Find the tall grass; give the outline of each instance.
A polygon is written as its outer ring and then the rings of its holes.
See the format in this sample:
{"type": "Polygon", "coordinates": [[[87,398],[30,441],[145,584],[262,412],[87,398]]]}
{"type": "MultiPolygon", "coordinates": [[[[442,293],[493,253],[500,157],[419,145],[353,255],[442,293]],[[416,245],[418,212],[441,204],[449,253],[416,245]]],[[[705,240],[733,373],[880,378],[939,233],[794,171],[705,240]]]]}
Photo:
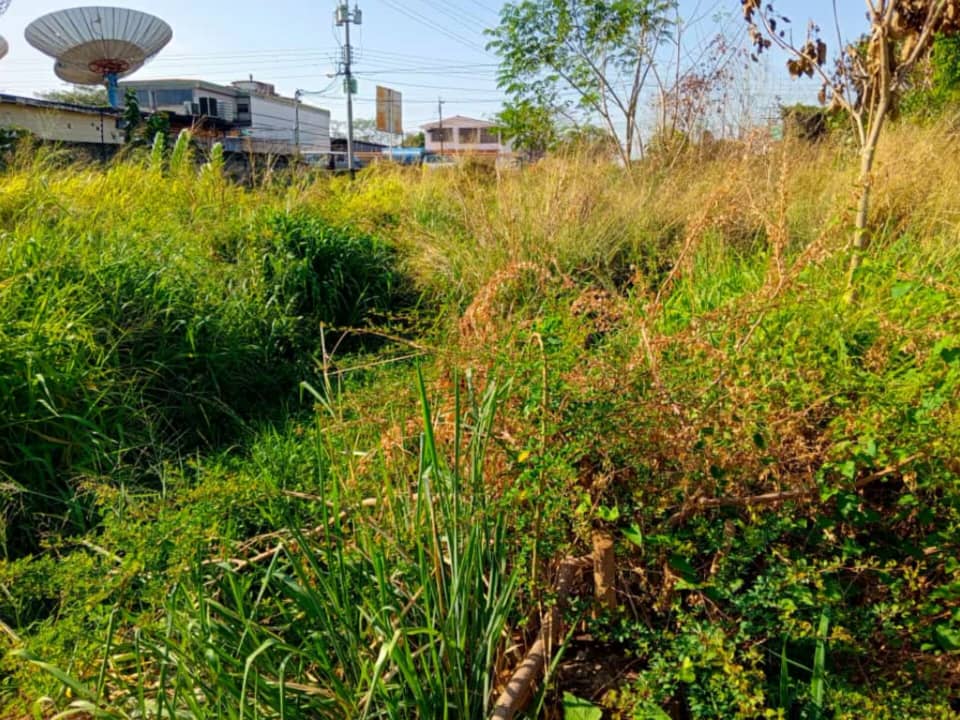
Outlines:
{"type": "Polygon", "coordinates": [[[69,684],[80,699],[71,708],[104,717],[179,718],[283,717],[288,718],[487,718],[497,669],[506,643],[505,629],[512,613],[517,574],[510,568],[505,516],[487,503],[488,491],[482,472],[484,452],[504,390],[492,384],[469,415],[473,420],[456,431],[467,439],[466,457],[447,463],[435,443],[429,401],[421,378],[420,390],[424,422],[420,468],[413,494],[399,486],[381,496],[374,514],[350,502],[342,477],[323,476],[317,531],[300,531],[259,565],[238,569],[227,564],[172,589],[159,631],[128,630],[124,639],[108,638],[97,675],[80,680],[34,658],[41,667],[69,684]]]}
{"type": "Polygon", "coordinates": [[[384,315],[397,308],[402,284],[390,250],[372,236],[333,226],[304,210],[288,217],[279,189],[244,190],[230,183],[213,164],[197,171],[188,163],[172,164],[169,170],[133,160],[102,168],[62,165],[58,157],[42,153],[7,170],[0,192],[0,217],[5,228],[0,249],[0,504],[0,554],[15,557],[36,549],[46,534],[81,531],[95,525],[94,497],[79,491],[103,483],[148,485],[162,461],[199,448],[216,448],[233,441],[249,422],[296,401],[297,382],[311,375],[320,325],[364,325],[373,313],[384,315]]]}
{"type": "MultiPolygon", "coordinates": [[[[778,145],[765,155],[733,145],[662,167],[652,161],[628,172],[586,159],[552,159],[522,173],[425,173],[382,167],[349,180],[293,178],[281,185],[237,190],[203,174],[172,179],[173,204],[165,206],[153,183],[173,176],[155,166],[110,168],[132,188],[111,191],[101,171],[47,167],[10,176],[0,195],[21,277],[48,277],[33,296],[16,283],[5,328],[21,369],[41,346],[43,383],[23,384],[21,407],[56,408],[78,442],[55,453],[59,482],[97,473],[150,485],[149,463],[124,476],[89,443],[131,431],[111,414],[128,397],[173,419],[149,429],[197,433],[244,421],[245,390],[276,379],[237,359],[261,358],[317,391],[315,416],[297,414],[262,432],[259,443],[230,452],[198,441],[190,460],[161,466],[166,490],[119,502],[99,534],[50,543],[77,572],[53,570],[51,556],[17,562],[0,585],[22,643],[48,662],[49,689],[66,682],[75,696],[114,715],[428,717],[482,715],[502,648],[504,622],[527,616],[545,573],[540,558],[587,551],[597,529],[617,538],[619,607],[589,623],[589,634],[635,662],[613,692],[588,698],[619,715],[714,718],[806,713],[850,717],[949,717],[959,685],[956,544],[960,358],[957,141],[949,129],[901,126],[887,136],[878,169],[873,238],[857,308],[841,302],[855,165],[842,142],[778,145]],[[328,308],[375,318],[399,266],[442,319],[413,343],[430,380],[413,393],[385,370],[394,355],[348,359],[321,323],[328,308]],[[127,311],[130,342],[117,345],[132,363],[97,362],[101,336],[127,311]],[[499,374],[515,380],[464,412],[457,389],[499,374]],[[116,603],[111,644],[72,653],[56,645],[105,627],[116,603]],[[97,186],[135,212],[120,221],[88,187],[97,186]],[[324,294],[341,274],[355,292],[341,305],[324,294]],[[36,584],[45,605],[20,612],[36,584]],[[171,357],[172,377],[150,362],[171,357]],[[80,238],[67,251],[53,241],[62,236],[80,238]],[[102,311],[90,296],[113,297],[102,311]]],[[[45,433],[24,436],[41,459],[45,433]]]]}

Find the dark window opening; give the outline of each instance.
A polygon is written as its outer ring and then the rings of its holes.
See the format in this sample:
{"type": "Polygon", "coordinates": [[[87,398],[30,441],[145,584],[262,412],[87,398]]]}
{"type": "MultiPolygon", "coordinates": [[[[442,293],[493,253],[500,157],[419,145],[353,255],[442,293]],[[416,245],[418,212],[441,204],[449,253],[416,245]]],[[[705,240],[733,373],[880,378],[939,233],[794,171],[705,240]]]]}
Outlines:
{"type": "Polygon", "coordinates": [[[166,90],[154,90],[154,96],[155,102],[157,107],[170,106],[175,106],[182,107],[184,104],[193,100],[193,91],[190,89],[170,89],[166,90]]]}
{"type": "Polygon", "coordinates": [[[218,117],[218,104],[215,98],[202,97],[199,98],[200,114],[204,116],[213,117],[218,117]]]}

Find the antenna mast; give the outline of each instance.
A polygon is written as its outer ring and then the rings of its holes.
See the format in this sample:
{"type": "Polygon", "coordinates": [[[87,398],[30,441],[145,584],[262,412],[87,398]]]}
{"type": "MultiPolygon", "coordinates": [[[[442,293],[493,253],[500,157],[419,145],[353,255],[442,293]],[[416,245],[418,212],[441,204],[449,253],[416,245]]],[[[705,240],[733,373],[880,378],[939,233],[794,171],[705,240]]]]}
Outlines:
{"type": "Polygon", "coordinates": [[[352,50],[350,38],[350,24],[362,25],[362,14],[356,2],[352,11],[346,1],[336,7],[335,22],[338,27],[342,26],[345,30],[345,46],[343,50],[343,69],[341,73],[345,78],[344,86],[347,94],[347,162],[352,177],[355,172],[353,142],[353,115],[352,96],[356,90],[356,83],[352,74],[352,50]]]}
{"type": "Polygon", "coordinates": [[[438,104],[439,130],[440,147],[440,151],[441,157],[444,153],[444,143],[443,124],[442,107],[444,103],[443,98],[438,98],[438,104]]]}

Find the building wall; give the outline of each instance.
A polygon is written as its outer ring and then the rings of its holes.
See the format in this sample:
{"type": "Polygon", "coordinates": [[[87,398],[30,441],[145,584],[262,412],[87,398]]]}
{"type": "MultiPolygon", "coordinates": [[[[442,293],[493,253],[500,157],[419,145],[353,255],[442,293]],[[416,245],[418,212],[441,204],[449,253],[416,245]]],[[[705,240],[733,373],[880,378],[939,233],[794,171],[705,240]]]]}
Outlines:
{"type": "Polygon", "coordinates": [[[236,122],[237,118],[237,104],[238,100],[236,93],[228,92],[219,92],[203,87],[199,87],[194,90],[194,102],[199,105],[201,97],[213,98],[217,100],[218,110],[217,116],[229,122],[236,122]]]}
{"type": "Polygon", "coordinates": [[[442,144],[434,132],[440,128],[434,123],[424,127],[425,139],[425,148],[428,152],[437,153],[442,152],[452,154],[497,154],[510,152],[510,148],[497,140],[490,142],[480,142],[484,131],[491,132],[489,123],[468,118],[452,118],[444,120],[443,127],[446,137],[442,144]]]}
{"type": "Polygon", "coordinates": [[[174,84],[164,87],[147,82],[140,85],[133,82],[121,84],[121,89],[133,88],[138,94],[141,109],[153,112],[162,111],[180,114],[187,114],[185,107],[186,102],[200,106],[200,98],[214,98],[217,103],[217,116],[229,122],[237,122],[237,91],[231,89],[217,90],[200,84],[194,85],[174,84]]]}
{"type": "Polygon", "coordinates": [[[58,108],[43,108],[0,101],[0,127],[25,129],[44,141],[85,144],[101,144],[101,122],[103,130],[102,143],[109,145],[121,145],[124,139],[123,132],[117,128],[117,116],[107,113],[89,113],[58,108]]]}
{"type": "MultiPolygon", "coordinates": [[[[251,124],[249,136],[258,140],[289,143],[295,143],[296,110],[293,101],[265,96],[251,95],[251,124]]],[[[300,147],[303,152],[330,152],[330,115],[328,111],[300,104],[300,147]]]]}

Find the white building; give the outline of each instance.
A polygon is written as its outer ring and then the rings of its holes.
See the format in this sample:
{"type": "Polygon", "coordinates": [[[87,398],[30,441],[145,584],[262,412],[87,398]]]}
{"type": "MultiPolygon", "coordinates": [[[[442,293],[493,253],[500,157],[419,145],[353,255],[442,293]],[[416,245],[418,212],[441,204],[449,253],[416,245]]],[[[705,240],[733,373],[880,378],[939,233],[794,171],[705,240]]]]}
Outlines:
{"type": "Polygon", "coordinates": [[[425,134],[425,148],[427,152],[460,155],[500,155],[512,153],[509,143],[503,143],[494,123],[458,115],[420,126],[425,134]]]}
{"type": "Polygon", "coordinates": [[[252,79],[225,86],[198,80],[178,79],[121,82],[121,90],[131,88],[136,92],[141,109],[152,112],[163,111],[175,114],[220,121],[226,132],[227,138],[248,139],[260,150],[270,149],[279,154],[290,154],[298,149],[305,153],[330,153],[330,112],[277,94],[273,85],[256,81],[252,79]]]}

